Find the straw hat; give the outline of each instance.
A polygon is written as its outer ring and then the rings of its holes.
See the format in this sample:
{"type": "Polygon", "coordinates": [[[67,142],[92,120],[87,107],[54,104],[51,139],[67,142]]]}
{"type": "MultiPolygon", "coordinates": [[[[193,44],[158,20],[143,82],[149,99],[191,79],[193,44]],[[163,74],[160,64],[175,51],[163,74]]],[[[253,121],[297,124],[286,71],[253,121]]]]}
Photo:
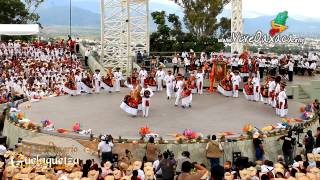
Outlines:
{"type": "Polygon", "coordinates": [[[317,176],[315,174],[311,173],[307,173],[307,177],[308,177],[312,180],[317,180],[317,176]]]}
{"type": "Polygon", "coordinates": [[[34,180],[50,180],[50,178],[48,178],[44,175],[38,175],[36,176],[35,176],[34,180]]]}
{"type": "Polygon", "coordinates": [[[146,162],[144,165],[144,167],[153,167],[152,163],[150,162],[146,162]]]}
{"type": "Polygon", "coordinates": [[[299,180],[311,180],[309,177],[304,175],[305,176],[302,176],[296,179],[299,180]]]}
{"type": "Polygon", "coordinates": [[[115,177],[112,175],[108,175],[104,177],[104,180],[115,180],[115,177]]]}
{"type": "Polygon", "coordinates": [[[147,171],[145,171],[145,180],[153,180],[154,178],[154,173],[152,169],[151,171],[149,170],[147,171]]]}
{"type": "Polygon", "coordinates": [[[32,170],[32,168],[30,167],[25,168],[21,169],[20,173],[25,174],[29,174],[32,170]]]}
{"type": "Polygon", "coordinates": [[[303,173],[297,172],[295,175],[296,178],[298,179],[303,176],[305,176],[305,174],[303,173]]]}
{"type": "Polygon", "coordinates": [[[120,170],[127,170],[129,166],[128,165],[127,163],[121,162],[119,166],[120,170]]]}
{"type": "Polygon", "coordinates": [[[88,178],[92,180],[96,180],[98,178],[99,174],[99,172],[95,170],[90,170],[88,173],[88,178]]]}
{"type": "Polygon", "coordinates": [[[257,169],[251,166],[250,168],[247,168],[247,171],[249,171],[249,175],[252,176],[256,176],[257,174],[257,169]]]}
{"type": "Polygon", "coordinates": [[[310,153],[307,153],[307,156],[308,160],[312,162],[315,161],[315,157],[314,154],[310,153]]]}
{"type": "Polygon", "coordinates": [[[120,179],[122,180],[131,180],[131,176],[125,176],[120,179]]]}
{"type": "Polygon", "coordinates": [[[130,165],[126,170],[125,174],[128,176],[131,176],[133,171],[133,166],[130,165]]]}
{"type": "Polygon", "coordinates": [[[312,173],[317,173],[315,174],[320,173],[320,169],[316,167],[314,167],[310,169],[311,174],[312,173]]]}
{"type": "Polygon", "coordinates": [[[65,166],[65,171],[70,172],[73,170],[74,164],[72,163],[67,163],[65,166]]]}
{"type": "Polygon", "coordinates": [[[277,167],[276,169],[275,167],[275,172],[279,172],[284,175],[284,169],[279,167],[277,167]]]}
{"type": "Polygon", "coordinates": [[[113,174],[116,180],[119,180],[121,178],[122,174],[120,170],[115,168],[113,172],[113,174]]]}
{"type": "Polygon", "coordinates": [[[240,175],[241,179],[245,179],[250,178],[250,172],[246,169],[240,171],[240,175]]]}
{"type": "Polygon", "coordinates": [[[276,163],[275,165],[274,163],[274,168],[282,168],[283,170],[284,166],[282,164],[278,163],[276,163]]]}
{"type": "Polygon", "coordinates": [[[287,180],[296,180],[296,178],[290,176],[287,180]]]}
{"type": "Polygon", "coordinates": [[[108,161],[104,163],[104,168],[108,169],[107,170],[111,168],[112,167],[112,163],[109,161],[108,161]]]}
{"type": "Polygon", "coordinates": [[[22,180],[30,180],[29,176],[28,175],[28,174],[17,173],[17,175],[16,173],[13,177],[13,179],[22,180]]]}
{"type": "Polygon", "coordinates": [[[0,168],[3,168],[4,162],[2,161],[0,161],[0,168]]]}
{"type": "Polygon", "coordinates": [[[320,154],[315,153],[314,155],[315,161],[320,161],[320,154]]]}
{"type": "Polygon", "coordinates": [[[142,164],[142,162],[140,161],[135,161],[133,164],[133,170],[137,170],[141,168],[142,164]]]}
{"type": "Polygon", "coordinates": [[[77,171],[78,172],[74,172],[70,173],[68,177],[72,179],[76,179],[76,178],[80,179],[82,176],[83,172],[77,171]]]}
{"type": "Polygon", "coordinates": [[[233,176],[230,172],[226,172],[224,176],[224,179],[227,180],[233,180],[233,176]]]}
{"type": "Polygon", "coordinates": [[[17,172],[18,172],[20,171],[13,166],[7,166],[5,169],[5,170],[7,173],[7,177],[11,177],[17,172]]]}
{"type": "Polygon", "coordinates": [[[82,177],[81,180],[92,180],[90,178],[86,177],[82,177]]]}

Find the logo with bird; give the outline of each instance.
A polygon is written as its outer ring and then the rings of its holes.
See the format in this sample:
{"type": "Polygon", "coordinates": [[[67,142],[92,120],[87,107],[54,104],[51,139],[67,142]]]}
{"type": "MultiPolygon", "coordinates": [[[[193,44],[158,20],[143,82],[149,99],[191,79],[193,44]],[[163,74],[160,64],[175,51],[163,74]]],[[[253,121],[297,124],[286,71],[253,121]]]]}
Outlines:
{"type": "Polygon", "coordinates": [[[273,37],[278,34],[281,33],[287,29],[288,29],[288,26],[286,26],[286,22],[288,18],[288,12],[286,11],[284,11],[277,14],[276,19],[275,19],[271,21],[271,27],[272,27],[270,31],[269,30],[269,34],[272,38],[273,37]]]}

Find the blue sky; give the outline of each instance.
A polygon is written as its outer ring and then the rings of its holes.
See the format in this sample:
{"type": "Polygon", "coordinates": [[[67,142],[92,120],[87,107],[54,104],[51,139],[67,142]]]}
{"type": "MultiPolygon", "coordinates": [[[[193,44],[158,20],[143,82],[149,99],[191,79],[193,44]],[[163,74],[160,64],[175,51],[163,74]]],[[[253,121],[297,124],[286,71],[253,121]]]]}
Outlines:
{"type": "MultiPolygon", "coordinates": [[[[278,13],[285,10],[289,12],[289,17],[300,20],[307,20],[320,21],[320,0],[243,0],[243,14],[244,18],[253,18],[266,15],[273,16],[278,13]]],[[[156,10],[175,11],[182,11],[180,7],[173,2],[173,0],[148,0],[152,3],[155,3],[164,5],[166,6],[159,6],[159,8],[166,8],[164,9],[158,9],[156,10]],[[170,10],[167,9],[170,8],[170,10]]],[[[78,2],[84,1],[87,2],[100,2],[100,0],[72,0],[75,5],[77,1],[78,2]]],[[[230,12],[231,5],[230,4],[225,7],[226,11],[224,12],[230,12]]],[[[57,1],[69,2],[69,0],[54,0],[57,1]]]]}

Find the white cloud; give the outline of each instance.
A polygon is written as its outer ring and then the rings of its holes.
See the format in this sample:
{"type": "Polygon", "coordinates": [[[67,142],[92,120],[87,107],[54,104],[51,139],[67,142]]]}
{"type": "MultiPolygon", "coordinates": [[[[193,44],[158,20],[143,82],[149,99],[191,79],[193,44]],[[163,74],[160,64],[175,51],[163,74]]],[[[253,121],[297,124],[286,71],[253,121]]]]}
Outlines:
{"type": "MultiPolygon", "coordinates": [[[[243,13],[244,17],[248,17],[266,15],[274,15],[278,13],[278,12],[285,11],[285,10],[289,12],[289,17],[293,17],[297,19],[306,19],[311,18],[313,19],[320,18],[320,11],[319,13],[320,1],[318,0],[243,0],[243,13]]],[[[226,8],[226,9],[230,9],[231,7],[229,4],[226,8]]]]}

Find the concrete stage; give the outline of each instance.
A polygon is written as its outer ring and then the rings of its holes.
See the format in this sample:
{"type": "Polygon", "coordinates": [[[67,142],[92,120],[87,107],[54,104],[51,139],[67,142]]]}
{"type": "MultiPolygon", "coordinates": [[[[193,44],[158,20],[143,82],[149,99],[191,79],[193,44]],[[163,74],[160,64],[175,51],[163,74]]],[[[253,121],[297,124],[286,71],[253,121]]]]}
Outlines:
{"type": "MultiPolygon", "coordinates": [[[[230,131],[238,133],[242,133],[242,128],[246,123],[250,123],[259,128],[280,122],[280,118],[275,115],[275,110],[271,107],[260,102],[253,102],[247,101],[241,92],[240,98],[231,98],[225,97],[217,93],[212,94],[196,95],[193,96],[193,105],[191,109],[185,109],[178,107],[174,107],[174,99],[170,100],[166,99],[165,91],[156,93],[151,100],[150,116],[148,118],[136,117],[132,117],[124,112],[119,107],[124,95],[128,93],[128,89],[122,89],[122,93],[102,93],[98,94],[75,96],[76,97],[65,96],[49,98],[32,104],[31,109],[26,109],[22,103],[21,108],[26,114],[27,118],[36,122],[47,119],[53,120],[56,128],[65,128],[71,130],[73,124],[79,121],[84,129],[91,128],[96,135],[109,133],[116,137],[120,136],[127,138],[139,137],[138,129],[143,126],[148,125],[152,131],[167,139],[174,139],[170,134],[180,133],[186,128],[192,128],[194,131],[203,133],[205,135],[226,131],[230,131]]],[[[295,101],[289,100],[289,117],[298,117],[301,104],[295,101]]]]}

